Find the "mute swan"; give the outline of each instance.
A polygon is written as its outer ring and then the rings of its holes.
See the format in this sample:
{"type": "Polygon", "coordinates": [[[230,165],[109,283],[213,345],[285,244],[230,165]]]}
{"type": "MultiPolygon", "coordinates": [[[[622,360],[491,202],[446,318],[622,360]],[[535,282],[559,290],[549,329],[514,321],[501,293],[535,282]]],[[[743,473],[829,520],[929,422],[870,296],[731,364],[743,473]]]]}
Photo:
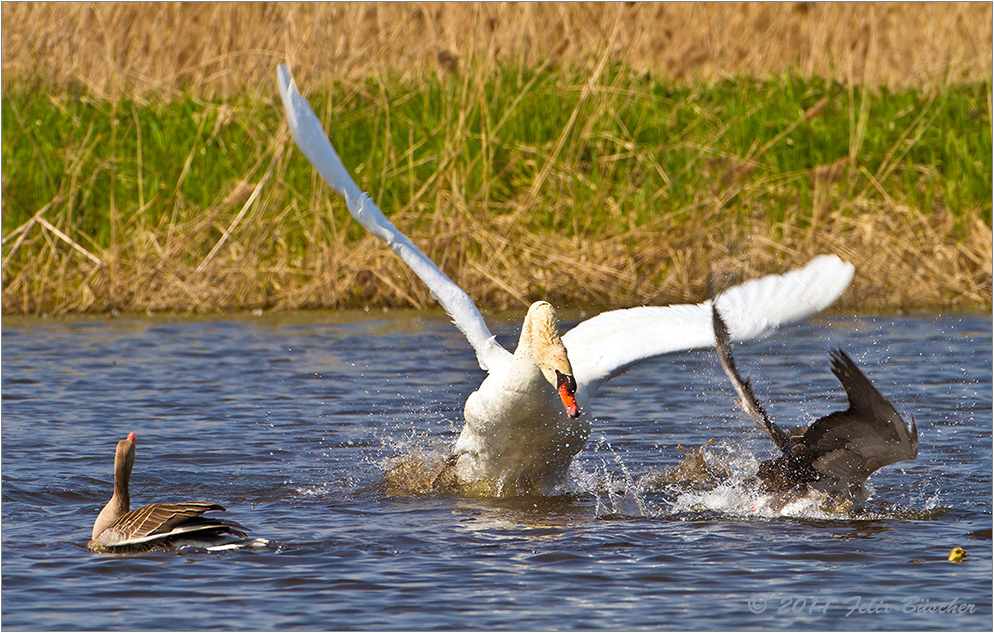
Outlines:
{"type": "MultiPolygon", "coordinates": [[[[361,191],[346,170],[305,98],[299,93],[286,66],[281,64],[276,75],[291,132],[299,148],[331,187],[345,199],[349,211],[361,225],[385,242],[423,281],[473,347],[481,368],[489,373],[477,391],[468,397],[464,412],[465,424],[444,470],[436,479],[451,482],[462,491],[489,497],[563,492],[571,459],[581,450],[590,432],[590,422],[577,416],[589,406],[602,383],[640,361],[667,353],[713,345],[708,302],[696,305],[636,308],[606,312],[580,324],[559,338],[553,307],[544,301],[532,305],[525,319],[517,349],[513,355],[498,344],[473,301],[384,216],[371,199],[361,191]]],[[[829,306],[853,279],[854,267],[834,256],[819,256],[801,269],[782,275],[771,275],[725,291],[720,300],[736,318],[732,325],[736,339],[759,337],[783,323],[800,320],[829,306]]]]}
{"type": "Polygon", "coordinates": [[[269,543],[264,539],[246,539],[245,528],[232,521],[204,517],[205,512],[226,510],[220,504],[203,502],[153,503],[130,511],[129,483],[135,457],[136,434],[131,432],[126,439],[118,442],[115,455],[113,496],[99,514],[93,526],[92,539],[88,544],[89,551],[111,553],[132,553],[156,549],[170,549],[191,545],[215,551],[245,546],[258,547],[269,543]]]}
{"type": "Polygon", "coordinates": [[[837,510],[858,509],[866,499],[865,482],[873,472],[892,463],[913,459],[917,456],[918,440],[914,418],[908,427],[892,405],[841,349],[831,353],[832,370],[846,391],[848,408],[825,415],[798,433],[789,435],[770,418],[754,394],[751,383],[740,376],[734,363],[728,329],[717,306],[712,306],[715,342],[721,364],[739,396],[739,406],[769,435],[780,451],[780,457],[761,463],[758,474],[767,492],[782,493],[780,502],[785,503],[813,491],[824,508],[837,510]]]}

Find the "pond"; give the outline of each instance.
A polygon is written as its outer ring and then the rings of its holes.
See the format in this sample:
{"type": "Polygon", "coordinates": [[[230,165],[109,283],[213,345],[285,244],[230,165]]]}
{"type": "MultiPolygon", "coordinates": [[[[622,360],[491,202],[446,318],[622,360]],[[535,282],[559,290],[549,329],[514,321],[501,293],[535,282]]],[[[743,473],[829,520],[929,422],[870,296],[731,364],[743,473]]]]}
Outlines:
{"type": "MultiPolygon", "coordinates": [[[[774,419],[789,426],[805,424],[844,405],[844,393],[829,369],[829,351],[842,346],[908,421],[913,415],[921,438],[918,459],[885,467],[871,478],[872,494],[861,514],[775,516],[754,512],[724,495],[708,495],[648,483],[702,444],[718,459],[743,464],[773,457],[774,446],[736,406],[734,394],[711,349],[669,355],[641,364],[606,385],[590,409],[593,434],[571,470],[575,493],[555,498],[481,499],[390,494],[380,483],[394,457],[439,449],[456,439],[463,403],[484,377],[471,348],[443,313],[399,311],[186,318],[43,320],[5,319],[2,335],[2,619],[3,629],[755,629],[991,629],[992,322],[990,315],[823,316],[781,329],[768,339],[736,345],[736,359],[774,419]],[[114,445],[132,431],[138,435],[132,506],[155,501],[212,500],[227,506],[226,515],[271,541],[268,549],[103,556],[85,550],[95,516],[111,494],[114,445]],[[961,565],[945,560],[955,545],[971,554],[961,565]]],[[[489,319],[501,342],[513,350],[521,314],[505,321],[489,319]]]]}

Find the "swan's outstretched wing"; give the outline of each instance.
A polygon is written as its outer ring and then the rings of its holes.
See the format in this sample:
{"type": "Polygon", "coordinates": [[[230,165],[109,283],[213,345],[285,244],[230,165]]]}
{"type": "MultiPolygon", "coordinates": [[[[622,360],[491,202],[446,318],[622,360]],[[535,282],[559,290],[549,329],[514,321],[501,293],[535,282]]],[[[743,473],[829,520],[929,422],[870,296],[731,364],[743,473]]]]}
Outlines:
{"type": "MultiPolygon", "coordinates": [[[[594,396],[602,383],[640,361],[667,353],[714,346],[715,341],[712,325],[711,300],[695,305],[688,304],[660,307],[642,307],[606,312],[579,324],[562,337],[568,352],[581,395],[586,403],[594,396]]],[[[763,336],[782,324],[800,320],[821,311],[837,299],[850,283],[855,267],[833,255],[820,255],[803,267],[781,275],[771,275],[744,283],[724,291],[717,300],[733,340],[746,340],[763,336]]]]}
{"type": "Polygon", "coordinates": [[[439,269],[436,265],[388,220],[369,197],[361,191],[347,171],[331,144],[328,137],[306,99],[299,93],[286,66],[281,63],[278,68],[278,83],[291,132],[299,148],[331,187],[344,197],[349,211],[362,226],[381,239],[408,265],[429,288],[433,297],[440,303],[474,348],[481,368],[491,370],[500,364],[510,362],[511,354],[498,344],[471,298],[439,269]]]}

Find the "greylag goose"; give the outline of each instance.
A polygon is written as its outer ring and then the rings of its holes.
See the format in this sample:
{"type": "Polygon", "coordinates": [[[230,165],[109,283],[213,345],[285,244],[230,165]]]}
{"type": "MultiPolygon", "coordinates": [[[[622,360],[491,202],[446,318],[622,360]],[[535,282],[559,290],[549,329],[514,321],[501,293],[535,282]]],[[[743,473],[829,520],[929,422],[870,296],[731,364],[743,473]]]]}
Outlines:
{"type": "MultiPolygon", "coordinates": [[[[306,99],[299,93],[286,66],[281,64],[276,75],[289,126],[298,147],[330,186],[344,198],[349,211],[360,224],[383,241],[418,275],[474,348],[480,368],[489,373],[478,389],[468,397],[464,410],[465,425],[445,466],[445,474],[435,478],[460,492],[482,496],[502,496],[562,493],[567,487],[567,472],[574,457],[583,447],[592,429],[588,420],[581,417],[603,383],[641,361],[664,354],[714,345],[710,321],[710,301],[695,305],[636,308],[606,312],[585,321],[560,337],[554,308],[546,302],[533,303],[525,317],[518,346],[513,354],[498,343],[472,299],[390,222],[350,176],[306,99]]],[[[781,324],[803,319],[829,306],[850,284],[855,268],[837,257],[823,255],[795,271],[751,281],[726,291],[721,298],[722,306],[737,317],[730,325],[738,341],[764,336],[781,324]]]]}
{"type": "Polygon", "coordinates": [[[264,539],[246,539],[246,529],[232,521],[202,516],[209,511],[225,511],[224,507],[214,502],[152,503],[130,511],[129,483],[135,457],[136,436],[133,432],[117,444],[114,463],[114,484],[112,497],[100,512],[93,526],[92,538],[88,545],[90,551],[108,553],[132,553],[158,549],[175,549],[186,546],[193,546],[211,550],[228,549],[244,546],[263,546],[268,542],[264,539]]]}
{"type": "Polygon", "coordinates": [[[810,493],[826,511],[859,511],[866,499],[865,483],[873,472],[890,464],[913,459],[917,456],[918,442],[917,429],[913,416],[909,427],[891,404],[869,380],[846,353],[840,349],[830,353],[832,371],[846,391],[848,408],[830,413],[813,422],[808,428],[789,434],[772,420],[754,394],[751,382],[742,378],[735,365],[727,326],[716,305],[712,309],[716,347],[721,364],[739,396],[738,404],[770,437],[780,452],[779,456],[760,464],[758,475],[766,491],[779,494],[778,506],[810,493]]]}

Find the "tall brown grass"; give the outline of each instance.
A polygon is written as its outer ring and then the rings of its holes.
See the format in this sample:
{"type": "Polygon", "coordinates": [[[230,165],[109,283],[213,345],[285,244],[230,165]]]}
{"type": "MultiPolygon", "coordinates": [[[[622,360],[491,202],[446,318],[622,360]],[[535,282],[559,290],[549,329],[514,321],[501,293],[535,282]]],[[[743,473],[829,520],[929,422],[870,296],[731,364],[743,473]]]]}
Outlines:
{"type": "Polygon", "coordinates": [[[7,3],[2,4],[2,69],[4,81],[39,81],[62,86],[79,85],[99,97],[169,95],[185,89],[204,97],[226,97],[236,93],[270,95],[274,65],[288,60],[301,80],[311,86],[328,79],[363,80],[372,77],[414,78],[450,71],[464,64],[495,61],[529,67],[543,64],[594,67],[603,59],[663,77],[709,81],[734,75],[778,75],[785,72],[875,86],[933,88],[960,81],[987,81],[991,78],[992,12],[991,3],[305,3],[7,3]]]}
{"type": "MultiPolygon", "coordinates": [[[[789,72],[872,85],[934,89],[959,81],[991,81],[991,4],[983,4],[473,4],[2,4],[3,16],[3,83],[36,81],[39,86],[84,90],[107,98],[171,96],[187,90],[205,97],[249,96],[273,100],[274,64],[289,59],[299,83],[312,92],[324,81],[427,77],[476,63],[495,72],[498,64],[586,66],[592,74],[612,60],[662,76],[703,81],[739,74],[772,75],[789,72]]],[[[792,208],[778,221],[765,214],[765,198],[779,187],[774,178],[748,178],[748,166],[714,163],[715,186],[699,192],[687,213],[700,220],[674,225],[665,214],[646,224],[628,223],[615,200],[604,200],[604,208],[619,217],[612,233],[575,231],[571,237],[519,221],[539,204],[570,209],[567,183],[576,166],[550,146],[531,158],[551,167],[500,208],[481,209],[443,155],[436,172],[393,220],[484,307],[518,307],[540,297],[571,308],[699,300],[712,285],[799,265],[818,252],[834,252],[853,261],[862,272],[841,305],[868,309],[937,306],[991,306],[991,228],[978,218],[965,225],[946,208],[923,211],[872,192],[850,192],[837,184],[849,162],[814,169],[815,231],[810,209],[792,208]],[[737,198],[737,213],[726,212],[730,198],[737,198]],[[427,213],[431,223],[414,221],[427,213]]],[[[425,287],[373,236],[348,239],[350,221],[340,201],[314,176],[312,189],[285,203],[289,139],[284,125],[263,155],[251,157],[243,179],[218,192],[213,205],[164,226],[125,223],[113,204],[108,211],[114,238],[104,250],[71,231],[72,205],[91,175],[73,172],[79,163],[67,151],[65,188],[27,223],[3,236],[3,313],[42,312],[285,309],[370,305],[434,305],[425,287]],[[283,221],[298,215],[309,228],[306,254],[288,249],[283,221]]],[[[405,156],[372,169],[400,174],[405,156]]],[[[636,197],[638,183],[632,182],[622,200],[636,197]]]]}

